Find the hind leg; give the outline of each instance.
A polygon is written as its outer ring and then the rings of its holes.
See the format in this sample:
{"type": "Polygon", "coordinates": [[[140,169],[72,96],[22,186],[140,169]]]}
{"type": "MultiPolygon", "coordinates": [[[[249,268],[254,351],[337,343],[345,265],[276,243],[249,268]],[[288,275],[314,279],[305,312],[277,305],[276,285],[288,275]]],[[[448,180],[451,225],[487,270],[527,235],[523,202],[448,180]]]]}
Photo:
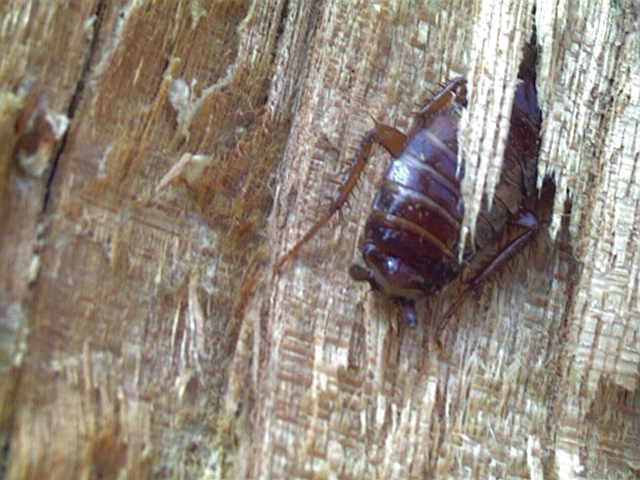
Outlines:
{"type": "Polygon", "coordinates": [[[376,122],[375,127],[366,133],[361,143],[355,164],[346,180],[342,185],[337,199],[331,205],[328,212],[318,220],[296,244],[274,264],[274,271],[279,271],[284,263],[296,255],[304,244],[313,238],[322,227],[326,225],[333,216],[337,212],[345,205],[357,184],[372,153],[373,144],[379,144],[393,156],[397,156],[403,151],[407,136],[393,127],[376,122]]]}
{"type": "Polygon", "coordinates": [[[505,265],[531,241],[542,226],[548,223],[555,195],[555,182],[551,176],[545,176],[539,194],[529,196],[524,202],[527,208],[521,207],[511,220],[509,225],[514,225],[525,229],[504,244],[489,261],[485,263],[471,279],[465,281],[466,287],[447,311],[438,325],[436,335],[438,339],[450,319],[470,293],[478,288],[494,273],[498,271],[505,265]]]}

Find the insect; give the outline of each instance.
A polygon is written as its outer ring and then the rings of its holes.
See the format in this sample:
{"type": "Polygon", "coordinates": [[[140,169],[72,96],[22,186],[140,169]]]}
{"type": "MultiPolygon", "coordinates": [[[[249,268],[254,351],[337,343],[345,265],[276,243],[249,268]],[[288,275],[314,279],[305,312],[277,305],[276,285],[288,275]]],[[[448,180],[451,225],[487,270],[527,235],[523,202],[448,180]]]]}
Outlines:
{"type": "MultiPolygon", "coordinates": [[[[365,228],[361,251],[366,266],[353,265],[348,272],[355,281],[367,281],[374,291],[379,291],[400,307],[403,318],[411,325],[417,324],[416,300],[433,294],[461,274],[466,287],[465,294],[481,284],[532,239],[541,222],[527,204],[537,200],[536,180],[541,114],[538,105],[535,84],[535,48],[530,46],[521,65],[511,116],[511,121],[500,178],[496,186],[494,200],[490,209],[485,197],[479,213],[473,242],[468,242],[460,257],[458,246],[465,204],[459,187],[465,170],[458,157],[458,127],[461,114],[467,103],[466,79],[458,78],[451,81],[416,113],[414,125],[407,135],[390,126],[378,123],[364,137],[352,171],[342,186],[339,195],[330,208],[275,266],[276,271],[318,232],[347,201],[371,156],[373,144],[380,144],[393,158],[375,198],[365,228]],[[473,264],[487,248],[495,252],[479,266],[473,264]],[[516,231],[500,245],[495,245],[508,231],[516,231]]],[[[543,197],[553,198],[555,184],[548,177],[543,183],[543,197]]],[[[439,327],[439,332],[450,315],[450,310],[439,327]]]]}

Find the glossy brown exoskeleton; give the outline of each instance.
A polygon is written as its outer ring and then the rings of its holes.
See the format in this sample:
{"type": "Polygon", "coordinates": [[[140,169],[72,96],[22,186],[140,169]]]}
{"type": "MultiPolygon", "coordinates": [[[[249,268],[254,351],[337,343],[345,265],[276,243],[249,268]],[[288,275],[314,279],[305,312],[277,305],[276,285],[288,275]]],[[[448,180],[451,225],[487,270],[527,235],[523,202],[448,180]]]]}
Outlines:
{"type": "MultiPolygon", "coordinates": [[[[356,281],[368,281],[374,290],[381,292],[401,307],[403,316],[413,326],[416,322],[415,300],[434,293],[463,272],[480,252],[496,245],[508,224],[518,229],[483,265],[463,277],[468,290],[474,288],[524,246],[539,228],[539,222],[535,213],[525,207],[525,200],[536,197],[537,161],[541,120],[535,86],[534,53],[531,49],[521,66],[511,114],[511,123],[500,177],[490,210],[485,198],[478,217],[473,243],[466,246],[460,263],[458,246],[464,211],[460,182],[464,173],[464,165],[459,165],[458,148],[458,127],[461,114],[467,103],[466,80],[459,78],[450,82],[430,101],[417,112],[414,125],[407,136],[389,125],[378,124],[365,135],[354,167],[332,207],[288,253],[277,262],[276,269],[297,252],[345,203],[356,184],[371,154],[373,143],[379,143],[394,157],[374,201],[365,229],[361,250],[366,266],[353,265],[349,272],[356,281]]],[[[544,185],[547,197],[553,196],[553,181],[546,179],[544,185]]]]}

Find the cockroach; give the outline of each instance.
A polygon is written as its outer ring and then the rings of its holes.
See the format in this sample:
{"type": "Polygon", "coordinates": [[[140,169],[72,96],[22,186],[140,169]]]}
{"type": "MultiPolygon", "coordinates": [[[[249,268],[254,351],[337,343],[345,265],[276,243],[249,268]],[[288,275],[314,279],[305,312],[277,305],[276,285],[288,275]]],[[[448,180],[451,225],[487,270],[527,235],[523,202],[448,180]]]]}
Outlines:
{"type": "MultiPolygon", "coordinates": [[[[511,122],[500,177],[495,189],[494,200],[489,209],[487,199],[483,198],[473,239],[459,256],[459,240],[464,212],[464,203],[460,188],[465,169],[458,156],[458,127],[461,114],[467,103],[466,79],[453,79],[415,114],[415,122],[407,135],[388,125],[376,122],[376,126],[365,134],[353,168],[328,212],[316,222],[291,250],[275,263],[276,271],[319,231],[347,201],[371,156],[373,144],[380,144],[393,158],[375,198],[366,224],[361,250],[366,266],[353,265],[349,271],[353,280],[369,282],[373,290],[382,293],[400,307],[404,319],[412,326],[417,323],[416,300],[433,294],[461,274],[467,287],[452,308],[471,290],[479,286],[531,240],[541,224],[537,216],[527,205],[537,201],[538,193],[536,187],[541,112],[538,105],[535,83],[535,49],[530,45],[519,70],[511,117],[511,122]],[[471,266],[478,253],[491,248],[495,252],[480,268],[471,266]],[[518,230],[500,245],[495,245],[511,227],[518,230]]],[[[543,184],[543,197],[553,198],[555,184],[547,177],[543,184]]],[[[438,328],[439,332],[451,313],[451,309],[438,328]]]]}

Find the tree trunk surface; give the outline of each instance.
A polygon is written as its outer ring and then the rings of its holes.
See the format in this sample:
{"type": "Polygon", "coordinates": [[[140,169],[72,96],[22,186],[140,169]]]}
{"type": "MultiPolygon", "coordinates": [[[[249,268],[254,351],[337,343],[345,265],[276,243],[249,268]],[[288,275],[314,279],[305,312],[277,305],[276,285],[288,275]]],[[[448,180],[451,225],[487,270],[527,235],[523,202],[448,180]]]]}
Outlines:
{"type": "Polygon", "coordinates": [[[3,445],[0,477],[9,479],[128,478],[269,478],[384,479],[496,478],[565,479],[637,478],[640,473],[640,128],[640,12],[635,2],[519,0],[383,1],[95,1],[47,2],[12,0],[0,4],[0,272],[1,420],[3,445]],[[329,207],[373,118],[407,132],[414,111],[449,79],[464,75],[469,81],[469,105],[461,120],[460,141],[465,161],[466,220],[471,226],[483,192],[491,192],[499,171],[522,51],[534,31],[538,47],[537,86],[543,116],[539,176],[553,172],[557,187],[553,221],[509,267],[468,297],[436,343],[436,326],[460,282],[418,305],[418,327],[405,326],[394,307],[348,277],[349,265],[361,262],[358,246],[371,202],[390,157],[378,148],[349,206],[275,275],[272,266],[329,207]]]}

